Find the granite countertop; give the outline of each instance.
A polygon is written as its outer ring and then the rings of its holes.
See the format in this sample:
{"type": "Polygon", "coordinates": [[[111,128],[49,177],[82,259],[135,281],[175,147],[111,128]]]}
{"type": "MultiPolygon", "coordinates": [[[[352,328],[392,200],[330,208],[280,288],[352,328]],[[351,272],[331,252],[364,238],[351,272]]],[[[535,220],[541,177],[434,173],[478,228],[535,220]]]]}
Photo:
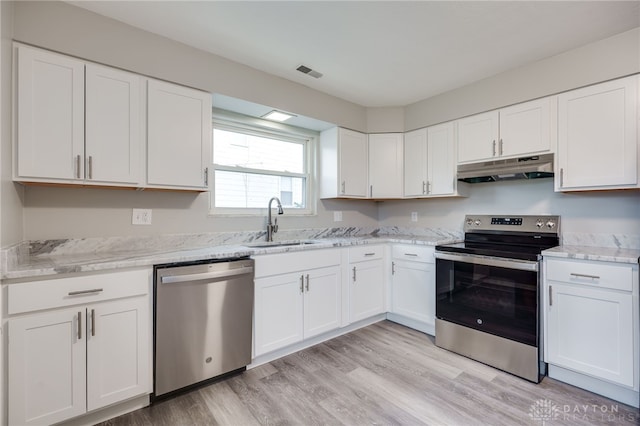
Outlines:
{"type": "Polygon", "coordinates": [[[562,245],[560,246],[545,250],[541,253],[543,257],[563,258],[594,261],[605,261],[609,262],[637,264],[640,262],[640,249],[609,247],[600,247],[572,245],[562,245]]]}
{"type": "Polygon", "coordinates": [[[179,248],[159,247],[151,244],[144,250],[145,244],[135,240],[136,244],[129,244],[130,250],[124,250],[121,243],[118,250],[108,250],[111,245],[92,240],[93,246],[101,246],[91,251],[84,240],[58,240],[64,242],[48,242],[26,243],[26,247],[4,254],[3,266],[0,278],[4,280],[13,280],[42,279],[61,274],[116,270],[126,268],[151,266],[170,263],[282,253],[369,244],[388,243],[400,243],[432,246],[459,241],[460,237],[454,233],[445,232],[421,235],[394,233],[389,235],[376,233],[368,235],[338,236],[319,238],[307,238],[280,240],[274,243],[291,243],[291,245],[263,246],[269,244],[254,238],[249,238],[248,242],[239,242],[215,244],[204,247],[189,247],[188,241],[178,244],[179,248]],[[295,244],[302,241],[309,242],[311,244],[295,244]],[[60,246],[67,247],[60,251],[60,246]]]}

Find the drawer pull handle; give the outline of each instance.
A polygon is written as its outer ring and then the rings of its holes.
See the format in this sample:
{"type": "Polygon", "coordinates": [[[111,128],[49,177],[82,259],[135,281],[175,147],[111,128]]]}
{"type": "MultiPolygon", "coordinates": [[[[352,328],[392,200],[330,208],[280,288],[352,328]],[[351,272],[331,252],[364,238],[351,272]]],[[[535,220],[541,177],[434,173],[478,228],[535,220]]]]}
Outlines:
{"type": "Polygon", "coordinates": [[[356,280],[356,268],[354,265],[353,270],[353,281],[355,284],[356,280]]]}
{"type": "Polygon", "coordinates": [[[396,274],[395,273],[395,262],[392,262],[392,275],[396,274]]]}
{"type": "Polygon", "coordinates": [[[82,312],[79,311],[78,313],[77,328],[77,332],[78,340],[81,340],[82,338],[82,312]]]}
{"type": "Polygon", "coordinates": [[[91,334],[93,338],[95,335],[96,328],[95,315],[95,309],[92,309],[91,312],[91,329],[92,331],[91,334]]]}
{"type": "Polygon", "coordinates": [[[553,297],[552,286],[549,286],[548,291],[549,301],[549,305],[552,306],[553,304],[553,297]]]}
{"type": "Polygon", "coordinates": [[[406,253],[403,255],[407,256],[411,256],[416,257],[418,256],[418,254],[412,253],[406,253]]]}
{"type": "Polygon", "coordinates": [[[365,253],[364,256],[373,256],[377,253],[374,252],[370,252],[372,253],[365,253]]]}
{"type": "Polygon", "coordinates": [[[87,294],[98,293],[103,291],[103,289],[102,288],[99,288],[95,289],[85,290],[77,291],[73,291],[68,293],[68,296],[74,296],[87,294]]]}
{"type": "Polygon", "coordinates": [[[599,276],[584,274],[574,273],[570,273],[571,276],[578,278],[588,278],[596,280],[601,278],[599,276]]]}
{"type": "Polygon", "coordinates": [[[306,291],[309,292],[309,280],[310,282],[309,274],[306,274],[306,291]]]}

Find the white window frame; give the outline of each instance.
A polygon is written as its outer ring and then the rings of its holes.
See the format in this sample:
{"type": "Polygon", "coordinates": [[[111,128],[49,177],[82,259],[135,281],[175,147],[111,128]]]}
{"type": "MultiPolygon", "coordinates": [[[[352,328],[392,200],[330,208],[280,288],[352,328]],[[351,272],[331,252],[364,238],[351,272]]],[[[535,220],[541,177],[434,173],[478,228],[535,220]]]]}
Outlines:
{"type": "Polygon", "coordinates": [[[212,155],[210,169],[210,186],[209,215],[216,216],[265,216],[267,212],[267,204],[262,208],[239,208],[215,207],[215,175],[217,170],[224,171],[255,173],[278,176],[285,176],[305,179],[305,191],[306,205],[304,209],[285,209],[285,215],[294,216],[308,216],[316,214],[316,169],[315,165],[316,159],[317,142],[319,138],[319,133],[312,130],[304,129],[228,112],[218,111],[214,113],[211,137],[211,149],[212,155]],[[292,173],[215,164],[214,152],[213,129],[236,131],[270,138],[304,144],[305,166],[306,173],[292,173]]]}

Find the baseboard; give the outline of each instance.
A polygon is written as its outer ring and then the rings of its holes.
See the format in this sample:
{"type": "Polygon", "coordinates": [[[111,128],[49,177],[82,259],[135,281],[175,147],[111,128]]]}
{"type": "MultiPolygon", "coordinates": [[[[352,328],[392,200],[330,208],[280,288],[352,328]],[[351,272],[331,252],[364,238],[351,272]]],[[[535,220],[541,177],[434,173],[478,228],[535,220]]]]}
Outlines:
{"type": "Polygon", "coordinates": [[[133,398],[99,410],[59,423],[58,425],[71,426],[79,426],[94,425],[136,410],[149,406],[150,402],[150,398],[148,394],[142,396],[133,398]]]}
{"type": "Polygon", "coordinates": [[[387,313],[387,319],[391,321],[408,327],[422,332],[431,336],[435,336],[435,324],[431,324],[420,321],[400,315],[393,313],[387,313]]]}

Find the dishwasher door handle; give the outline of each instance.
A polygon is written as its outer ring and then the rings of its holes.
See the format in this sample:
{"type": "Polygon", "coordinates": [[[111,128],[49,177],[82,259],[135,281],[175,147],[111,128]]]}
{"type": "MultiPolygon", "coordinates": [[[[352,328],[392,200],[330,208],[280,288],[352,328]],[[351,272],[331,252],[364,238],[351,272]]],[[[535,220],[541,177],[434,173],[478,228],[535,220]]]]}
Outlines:
{"type": "Polygon", "coordinates": [[[253,273],[254,269],[253,267],[243,267],[239,268],[226,270],[192,274],[174,275],[161,277],[161,283],[166,284],[186,282],[230,277],[253,273]]]}

